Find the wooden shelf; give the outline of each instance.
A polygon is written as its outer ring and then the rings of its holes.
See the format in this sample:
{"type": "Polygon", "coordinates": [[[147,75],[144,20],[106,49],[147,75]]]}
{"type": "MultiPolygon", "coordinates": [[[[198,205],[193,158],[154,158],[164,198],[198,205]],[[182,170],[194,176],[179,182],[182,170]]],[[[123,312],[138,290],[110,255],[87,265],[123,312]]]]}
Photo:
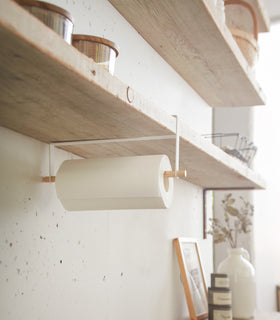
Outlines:
{"type": "MultiPolygon", "coordinates": [[[[69,45],[51,30],[12,1],[0,2],[0,36],[1,42],[0,51],[1,55],[0,66],[0,125],[47,143],[72,140],[126,138],[175,134],[176,122],[174,118],[154,106],[135,92],[132,103],[128,102],[127,94],[128,86],[98,66],[91,60],[69,45]]],[[[263,188],[264,184],[262,179],[238,160],[228,155],[183,124],[181,128],[180,159],[180,168],[188,170],[188,181],[202,187],[234,187],[263,188]]],[[[167,154],[174,166],[175,150],[175,140],[132,142],[62,147],[83,157],[97,157],[160,154],[167,154]]]]}
{"type": "Polygon", "coordinates": [[[124,17],[140,34],[190,85],[211,107],[237,107],[261,105],[265,104],[264,95],[246,61],[226,26],[219,26],[209,8],[206,0],[182,0],[174,1],[164,0],[160,1],[154,0],[109,0],[124,17]]]}

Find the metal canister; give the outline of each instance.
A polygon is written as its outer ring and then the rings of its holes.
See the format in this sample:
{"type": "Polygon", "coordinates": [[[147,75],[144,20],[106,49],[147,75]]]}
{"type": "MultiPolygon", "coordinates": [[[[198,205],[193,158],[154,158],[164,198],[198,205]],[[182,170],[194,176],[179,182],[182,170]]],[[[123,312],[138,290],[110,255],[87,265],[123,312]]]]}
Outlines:
{"type": "Polygon", "coordinates": [[[107,39],[90,35],[74,34],[72,37],[72,45],[75,47],[81,52],[94,60],[95,62],[108,71],[113,75],[114,73],[115,61],[119,53],[118,46],[113,42],[107,39]]]}
{"type": "Polygon", "coordinates": [[[41,1],[31,0],[14,0],[32,14],[62,37],[65,41],[71,44],[71,38],[73,30],[73,20],[69,12],[59,7],[49,3],[41,1]]]}

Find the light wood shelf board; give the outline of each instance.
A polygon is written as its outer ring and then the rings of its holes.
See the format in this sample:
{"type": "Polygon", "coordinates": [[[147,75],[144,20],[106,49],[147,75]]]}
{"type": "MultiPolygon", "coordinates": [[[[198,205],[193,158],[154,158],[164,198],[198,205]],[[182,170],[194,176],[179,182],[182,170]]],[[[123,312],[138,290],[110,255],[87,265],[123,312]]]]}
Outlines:
{"type": "Polygon", "coordinates": [[[83,139],[119,138],[147,135],[163,135],[168,132],[164,127],[164,123],[175,128],[175,120],[164,113],[158,113],[157,109],[150,105],[146,106],[146,100],[136,93],[132,105],[126,99],[127,86],[123,83],[95,64],[93,60],[88,58],[69,45],[53,32],[24,10],[8,0],[7,3],[15,12],[0,9],[0,15],[3,14],[0,29],[0,36],[5,45],[0,47],[1,57],[1,94],[0,98],[1,104],[0,114],[1,124],[16,131],[21,130],[27,135],[34,136],[44,142],[83,139]],[[22,19],[23,27],[17,30],[17,22],[22,19]],[[16,22],[12,21],[14,16],[18,17],[16,22]],[[91,72],[95,70],[95,76],[91,72]]]}
{"type": "MultiPolygon", "coordinates": [[[[132,104],[127,101],[127,85],[111,75],[65,42],[56,34],[16,4],[10,1],[0,2],[0,38],[2,44],[0,48],[0,125],[47,143],[73,140],[127,138],[175,134],[176,122],[175,118],[158,109],[136,92],[132,104]]],[[[181,124],[180,167],[188,170],[188,181],[203,187],[249,187],[258,189],[264,187],[263,179],[236,159],[228,155],[193,131],[187,125],[181,124]]],[[[174,165],[175,157],[175,139],[154,141],[117,143],[109,144],[69,146],[62,148],[84,157],[106,157],[157,154],[167,154],[174,165]]]]}
{"type": "Polygon", "coordinates": [[[154,0],[109,0],[124,17],[141,35],[190,85],[211,107],[237,107],[261,105],[265,104],[265,97],[246,61],[226,26],[221,27],[217,23],[205,0],[186,0],[172,1],[164,0],[160,1],[154,0]]]}

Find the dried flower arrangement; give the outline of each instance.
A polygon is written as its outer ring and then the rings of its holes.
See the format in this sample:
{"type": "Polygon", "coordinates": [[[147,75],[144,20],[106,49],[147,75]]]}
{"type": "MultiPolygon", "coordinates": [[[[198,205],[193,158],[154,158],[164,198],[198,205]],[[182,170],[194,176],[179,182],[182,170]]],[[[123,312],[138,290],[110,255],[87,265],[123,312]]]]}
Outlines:
{"type": "Polygon", "coordinates": [[[215,244],[219,243],[226,242],[233,248],[237,248],[238,240],[238,235],[242,233],[248,234],[251,230],[249,227],[252,225],[252,217],[254,213],[254,206],[248,202],[244,200],[244,197],[239,197],[241,201],[241,206],[239,210],[232,205],[236,202],[236,199],[232,197],[231,193],[228,194],[226,194],[224,200],[222,200],[222,204],[224,211],[224,225],[220,220],[216,218],[210,218],[211,223],[210,230],[207,232],[213,236],[213,240],[215,244]]]}

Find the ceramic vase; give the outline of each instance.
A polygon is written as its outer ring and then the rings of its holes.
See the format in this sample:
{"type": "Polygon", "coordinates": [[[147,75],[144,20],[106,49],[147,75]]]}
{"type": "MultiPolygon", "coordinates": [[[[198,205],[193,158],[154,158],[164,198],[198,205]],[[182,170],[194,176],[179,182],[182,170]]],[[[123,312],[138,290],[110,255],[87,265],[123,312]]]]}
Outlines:
{"type": "Polygon", "coordinates": [[[237,248],[233,249],[228,249],[228,257],[223,261],[222,261],[218,267],[218,273],[228,273],[230,282],[230,287],[232,291],[232,309],[233,319],[240,319],[245,320],[250,319],[254,319],[256,303],[255,269],[252,264],[248,261],[249,257],[248,253],[245,249],[241,248],[237,248]]]}

